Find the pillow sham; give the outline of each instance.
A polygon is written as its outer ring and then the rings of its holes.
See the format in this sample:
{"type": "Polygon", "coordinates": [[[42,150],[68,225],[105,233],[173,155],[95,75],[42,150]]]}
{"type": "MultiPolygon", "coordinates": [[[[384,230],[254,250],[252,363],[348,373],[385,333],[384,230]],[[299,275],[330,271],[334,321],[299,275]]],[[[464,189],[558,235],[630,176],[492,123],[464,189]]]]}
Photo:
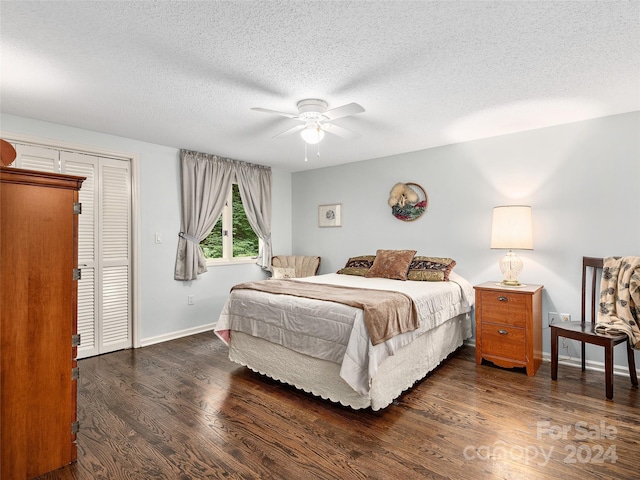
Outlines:
{"type": "Polygon", "coordinates": [[[385,278],[401,280],[407,280],[407,273],[412,260],[416,252],[415,250],[378,250],[372,266],[364,276],[368,278],[385,278]]]}
{"type": "Polygon", "coordinates": [[[295,278],[295,268],[291,267],[272,267],[272,274],[273,272],[272,279],[286,279],[295,278]]]}
{"type": "Polygon", "coordinates": [[[348,259],[348,260],[343,268],[337,271],[338,274],[343,274],[361,276],[365,276],[373,264],[376,256],[374,255],[364,255],[362,256],[352,257],[348,259]]]}
{"type": "Polygon", "coordinates": [[[447,257],[437,257],[415,256],[411,262],[407,276],[407,280],[422,281],[449,281],[449,274],[456,264],[455,260],[447,257]]]}

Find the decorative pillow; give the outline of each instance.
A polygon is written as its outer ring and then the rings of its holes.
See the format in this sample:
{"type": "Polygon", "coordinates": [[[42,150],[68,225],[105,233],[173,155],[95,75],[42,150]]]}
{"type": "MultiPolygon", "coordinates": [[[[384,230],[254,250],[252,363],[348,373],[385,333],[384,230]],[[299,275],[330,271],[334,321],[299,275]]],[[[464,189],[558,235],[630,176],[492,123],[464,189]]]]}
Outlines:
{"type": "Polygon", "coordinates": [[[410,265],[407,277],[408,280],[420,281],[449,281],[449,275],[456,263],[454,259],[443,257],[437,257],[415,256],[410,265]]]}
{"type": "Polygon", "coordinates": [[[365,276],[373,264],[376,257],[375,255],[366,255],[362,256],[353,257],[349,258],[344,268],[343,268],[336,272],[339,274],[343,274],[361,276],[365,276]]]}
{"type": "Polygon", "coordinates": [[[272,274],[273,272],[272,279],[286,279],[295,278],[295,268],[291,267],[272,267],[272,274]]]}
{"type": "Polygon", "coordinates": [[[407,273],[411,262],[416,252],[415,250],[378,250],[372,266],[364,277],[371,278],[376,277],[403,280],[407,280],[407,273]]]}

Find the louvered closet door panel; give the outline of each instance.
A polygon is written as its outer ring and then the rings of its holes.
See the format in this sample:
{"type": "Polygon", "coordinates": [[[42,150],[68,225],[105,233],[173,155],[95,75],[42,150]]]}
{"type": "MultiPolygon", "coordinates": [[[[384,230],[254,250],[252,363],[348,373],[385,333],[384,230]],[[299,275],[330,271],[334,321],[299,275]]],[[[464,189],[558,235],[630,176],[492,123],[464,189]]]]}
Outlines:
{"type": "Polygon", "coordinates": [[[16,159],[13,165],[18,168],[56,173],[60,173],[59,158],[59,150],[39,146],[27,145],[17,143],[13,145],[16,150],[16,159]]]}
{"type": "Polygon", "coordinates": [[[78,263],[81,269],[81,279],[78,283],[78,331],[81,336],[81,344],[78,350],[78,359],[132,347],[131,304],[131,187],[130,164],[129,160],[122,160],[40,146],[22,144],[15,142],[14,146],[18,154],[14,165],[19,168],[77,175],[86,177],[79,194],[83,212],[79,217],[78,263]]]}
{"type": "Polygon", "coordinates": [[[99,325],[96,299],[100,286],[96,281],[96,270],[98,266],[96,253],[99,245],[97,213],[98,213],[98,188],[96,188],[96,178],[98,174],[99,157],[72,152],[61,151],[60,156],[62,170],[66,173],[86,177],[79,194],[79,200],[82,205],[82,213],[79,218],[78,264],[81,269],[81,278],[78,282],[78,332],[81,336],[81,344],[78,349],[78,359],[99,354],[99,325]]]}
{"type": "Polygon", "coordinates": [[[102,271],[101,279],[102,293],[101,297],[102,339],[101,353],[131,347],[131,310],[130,306],[131,290],[131,234],[130,229],[131,221],[130,162],[112,159],[102,159],[100,165],[101,188],[100,193],[100,237],[102,242],[100,252],[102,271]]]}

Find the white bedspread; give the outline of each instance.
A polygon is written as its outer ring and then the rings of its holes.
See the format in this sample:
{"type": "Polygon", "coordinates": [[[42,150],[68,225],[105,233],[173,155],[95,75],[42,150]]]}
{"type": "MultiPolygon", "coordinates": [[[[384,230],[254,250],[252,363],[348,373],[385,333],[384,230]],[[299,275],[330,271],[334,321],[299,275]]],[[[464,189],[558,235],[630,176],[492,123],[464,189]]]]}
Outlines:
{"type": "Polygon", "coordinates": [[[365,326],[362,310],[337,303],[282,295],[273,295],[252,290],[234,290],[227,301],[215,327],[216,334],[226,342],[224,331],[240,331],[269,341],[310,356],[341,364],[340,375],[357,393],[368,394],[371,380],[383,360],[417,337],[457,315],[470,312],[474,299],[474,291],[469,282],[452,271],[448,282],[403,281],[345,275],[335,273],[297,279],[301,281],[373,289],[399,291],[411,296],[416,304],[420,320],[420,326],[417,330],[396,336],[376,346],[372,345],[365,326]]]}

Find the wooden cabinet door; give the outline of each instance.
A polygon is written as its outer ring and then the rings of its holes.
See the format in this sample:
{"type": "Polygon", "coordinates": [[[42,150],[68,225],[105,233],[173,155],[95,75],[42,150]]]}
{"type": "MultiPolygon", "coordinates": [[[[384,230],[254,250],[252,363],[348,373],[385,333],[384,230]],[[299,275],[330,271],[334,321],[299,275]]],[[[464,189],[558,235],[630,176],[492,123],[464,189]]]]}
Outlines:
{"type": "Polygon", "coordinates": [[[80,182],[72,177],[47,174],[33,176],[17,171],[7,173],[3,169],[0,190],[0,211],[1,219],[0,242],[2,287],[0,291],[2,307],[0,319],[1,351],[0,357],[1,469],[2,478],[31,478],[58,468],[75,460],[76,450],[71,425],[75,418],[75,384],[71,379],[74,362],[74,349],[71,342],[76,326],[76,282],[73,278],[73,271],[77,266],[77,216],[72,212],[80,182]]]}

